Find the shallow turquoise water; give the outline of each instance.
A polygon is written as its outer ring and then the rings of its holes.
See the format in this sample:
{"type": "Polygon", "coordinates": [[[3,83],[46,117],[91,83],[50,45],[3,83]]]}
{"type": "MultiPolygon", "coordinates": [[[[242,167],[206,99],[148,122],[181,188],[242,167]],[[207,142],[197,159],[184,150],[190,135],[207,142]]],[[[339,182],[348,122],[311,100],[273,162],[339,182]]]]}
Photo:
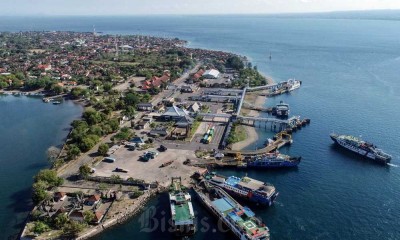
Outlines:
{"type": "MultiPolygon", "coordinates": [[[[400,82],[399,78],[400,52],[400,22],[380,20],[277,17],[253,16],[195,16],[191,17],[175,16],[153,17],[79,18],[49,18],[1,21],[0,29],[11,30],[59,30],[90,31],[93,24],[97,29],[106,33],[123,34],[139,33],[161,36],[179,37],[190,41],[190,46],[232,51],[249,57],[261,71],[279,81],[294,77],[303,81],[302,88],[290,94],[269,99],[266,105],[270,106],[282,99],[289,103],[293,114],[311,118],[312,124],[294,135],[294,145],[282,151],[292,155],[300,155],[304,159],[297,170],[285,171],[223,171],[224,174],[247,175],[275,185],[280,193],[276,205],[267,209],[256,209],[256,213],[266,221],[271,231],[272,239],[400,239],[400,206],[398,202],[400,195],[400,146],[400,105],[400,82]],[[329,135],[332,131],[351,134],[370,140],[393,155],[392,166],[382,166],[364,161],[332,146],[329,135]],[[267,58],[271,51],[272,61],[267,58]]],[[[146,224],[142,225],[143,214],[125,224],[108,231],[95,239],[122,239],[126,238],[149,239],[162,239],[173,238],[160,227],[150,233],[146,233],[146,224]]],[[[153,201],[150,205],[156,207],[159,218],[168,218],[168,206],[165,196],[153,201]]],[[[194,239],[230,239],[230,235],[214,232],[210,229],[195,234],[194,239]]],[[[207,217],[212,224],[212,217],[195,203],[200,219],[207,217]]],[[[261,141],[265,141],[267,134],[260,129],[261,141]]],[[[252,148],[262,143],[257,143],[252,148]]]]}

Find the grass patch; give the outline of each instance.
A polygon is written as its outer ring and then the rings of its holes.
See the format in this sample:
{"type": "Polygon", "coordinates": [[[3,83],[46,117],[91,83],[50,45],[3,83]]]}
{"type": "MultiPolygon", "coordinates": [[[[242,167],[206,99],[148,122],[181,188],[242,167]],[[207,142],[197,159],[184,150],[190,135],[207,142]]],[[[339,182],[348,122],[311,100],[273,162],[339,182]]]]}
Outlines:
{"type": "Polygon", "coordinates": [[[240,125],[236,123],[234,124],[233,124],[232,128],[227,140],[228,144],[233,144],[238,142],[243,141],[247,138],[247,134],[245,129],[244,126],[240,125]]]}

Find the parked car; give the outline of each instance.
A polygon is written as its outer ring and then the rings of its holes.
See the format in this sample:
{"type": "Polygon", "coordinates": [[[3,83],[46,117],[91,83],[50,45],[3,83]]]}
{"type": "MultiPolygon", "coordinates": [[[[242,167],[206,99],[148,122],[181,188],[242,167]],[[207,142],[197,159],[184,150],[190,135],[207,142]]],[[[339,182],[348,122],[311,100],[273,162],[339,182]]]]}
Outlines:
{"type": "Polygon", "coordinates": [[[105,162],[108,162],[113,163],[117,160],[116,159],[111,157],[106,157],[102,160],[105,162]]]}
{"type": "Polygon", "coordinates": [[[119,172],[128,173],[128,170],[127,170],[120,168],[115,168],[115,172],[119,172]]]}
{"type": "Polygon", "coordinates": [[[163,152],[167,151],[168,148],[163,145],[160,145],[159,150],[159,151],[163,152]]]}

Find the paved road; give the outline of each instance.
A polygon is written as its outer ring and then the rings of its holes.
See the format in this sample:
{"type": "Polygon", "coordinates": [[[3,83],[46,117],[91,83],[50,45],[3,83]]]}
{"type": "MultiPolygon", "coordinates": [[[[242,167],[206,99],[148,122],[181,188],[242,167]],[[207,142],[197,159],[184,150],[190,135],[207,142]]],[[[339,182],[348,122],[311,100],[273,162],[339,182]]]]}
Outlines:
{"type": "MultiPolygon", "coordinates": [[[[60,169],[58,171],[59,176],[66,178],[79,172],[79,167],[85,164],[89,164],[96,159],[92,156],[96,156],[99,144],[111,142],[111,138],[116,134],[110,134],[105,137],[89,151],[81,156],[65,165],[60,169]]],[[[191,73],[197,72],[202,63],[198,63],[192,70],[185,73],[181,77],[174,81],[175,84],[179,86],[184,84],[184,81],[188,78],[191,73]]],[[[171,93],[171,90],[166,90],[157,95],[153,98],[151,102],[155,105],[159,102],[166,96],[171,93]]],[[[124,123],[121,127],[130,126],[130,121],[124,123]]],[[[144,113],[140,112],[137,118],[141,118],[144,113]]]]}

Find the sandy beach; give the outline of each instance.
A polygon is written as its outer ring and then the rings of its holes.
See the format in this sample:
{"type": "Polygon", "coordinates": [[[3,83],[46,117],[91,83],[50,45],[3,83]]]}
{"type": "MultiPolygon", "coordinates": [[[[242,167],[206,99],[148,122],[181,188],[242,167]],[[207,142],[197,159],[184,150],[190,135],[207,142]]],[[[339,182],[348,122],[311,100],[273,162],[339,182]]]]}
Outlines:
{"type": "MultiPolygon", "coordinates": [[[[241,150],[247,147],[255,142],[259,139],[259,137],[255,128],[250,126],[242,126],[245,128],[247,136],[246,140],[236,143],[232,145],[232,150],[241,150]]],[[[255,107],[256,106],[261,106],[265,103],[266,97],[253,94],[249,93],[246,97],[245,101],[249,102],[250,103],[254,102],[255,107]]],[[[249,116],[259,116],[259,112],[254,110],[248,110],[250,111],[246,111],[246,115],[249,116]]]]}

